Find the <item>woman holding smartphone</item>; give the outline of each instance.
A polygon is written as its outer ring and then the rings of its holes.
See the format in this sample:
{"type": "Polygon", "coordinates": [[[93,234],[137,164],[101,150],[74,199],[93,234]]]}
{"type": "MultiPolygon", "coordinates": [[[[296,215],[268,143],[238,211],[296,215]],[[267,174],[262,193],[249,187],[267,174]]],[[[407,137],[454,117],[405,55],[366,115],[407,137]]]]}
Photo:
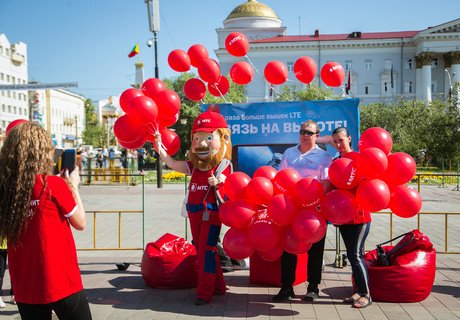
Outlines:
{"type": "Polygon", "coordinates": [[[18,125],[9,132],[0,153],[0,239],[8,239],[8,247],[9,269],[15,292],[15,298],[22,319],[51,319],[53,309],[59,319],[91,319],[90,309],[83,289],[74,240],[70,226],[78,230],[83,230],[86,224],[85,211],[79,193],[78,186],[80,182],[79,172],[77,166],[69,176],[67,170],[64,178],[52,175],[54,147],[49,133],[38,124],[27,122],[18,125]]]}

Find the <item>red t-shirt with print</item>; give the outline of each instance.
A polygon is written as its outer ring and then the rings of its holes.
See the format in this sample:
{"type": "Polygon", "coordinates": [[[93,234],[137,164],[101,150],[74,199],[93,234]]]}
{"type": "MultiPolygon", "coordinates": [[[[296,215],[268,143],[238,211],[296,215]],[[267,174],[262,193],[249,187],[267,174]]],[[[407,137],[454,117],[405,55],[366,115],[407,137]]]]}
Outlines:
{"type": "Polygon", "coordinates": [[[46,176],[46,183],[43,175],[38,175],[32,193],[29,213],[31,217],[21,234],[17,246],[8,245],[9,268],[16,300],[21,303],[34,304],[44,304],[54,302],[80,291],[83,289],[80,272],[78,264],[75,244],[68,220],[77,210],[77,205],[69,188],[62,178],[55,176],[46,176]]]}

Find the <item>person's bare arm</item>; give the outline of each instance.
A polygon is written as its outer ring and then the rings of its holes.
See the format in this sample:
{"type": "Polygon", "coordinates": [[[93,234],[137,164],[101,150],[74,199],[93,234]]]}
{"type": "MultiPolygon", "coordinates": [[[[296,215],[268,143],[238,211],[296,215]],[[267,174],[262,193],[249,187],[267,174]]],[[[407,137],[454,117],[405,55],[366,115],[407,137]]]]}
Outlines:
{"type": "Polygon", "coordinates": [[[66,177],[70,183],[70,188],[72,192],[77,205],[76,212],[70,217],[68,219],[71,225],[77,230],[82,231],[86,226],[86,215],[83,203],[79,194],[79,189],[78,187],[80,183],[80,179],[79,170],[76,166],[70,175],[66,171],[66,177]]]}

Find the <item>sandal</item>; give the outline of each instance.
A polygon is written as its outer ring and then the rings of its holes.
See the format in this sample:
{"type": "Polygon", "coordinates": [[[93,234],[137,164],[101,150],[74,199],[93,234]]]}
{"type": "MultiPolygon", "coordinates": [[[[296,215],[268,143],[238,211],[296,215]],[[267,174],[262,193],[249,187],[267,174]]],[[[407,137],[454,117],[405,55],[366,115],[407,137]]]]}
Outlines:
{"type": "Polygon", "coordinates": [[[365,308],[372,304],[372,300],[371,300],[370,296],[366,295],[367,296],[362,296],[359,298],[354,302],[353,301],[352,307],[360,309],[361,308],[365,308]]]}
{"type": "Polygon", "coordinates": [[[360,298],[361,296],[355,293],[351,296],[344,299],[343,302],[344,303],[348,304],[352,304],[360,298]]]}

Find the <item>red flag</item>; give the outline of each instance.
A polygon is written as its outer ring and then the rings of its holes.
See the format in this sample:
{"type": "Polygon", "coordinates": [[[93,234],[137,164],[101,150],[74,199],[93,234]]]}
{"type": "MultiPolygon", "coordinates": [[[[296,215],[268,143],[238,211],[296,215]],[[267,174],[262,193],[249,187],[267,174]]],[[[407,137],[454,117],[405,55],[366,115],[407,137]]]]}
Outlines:
{"type": "Polygon", "coordinates": [[[348,95],[349,92],[351,88],[351,70],[349,70],[348,77],[348,81],[346,86],[345,89],[346,94],[348,95]]]}

